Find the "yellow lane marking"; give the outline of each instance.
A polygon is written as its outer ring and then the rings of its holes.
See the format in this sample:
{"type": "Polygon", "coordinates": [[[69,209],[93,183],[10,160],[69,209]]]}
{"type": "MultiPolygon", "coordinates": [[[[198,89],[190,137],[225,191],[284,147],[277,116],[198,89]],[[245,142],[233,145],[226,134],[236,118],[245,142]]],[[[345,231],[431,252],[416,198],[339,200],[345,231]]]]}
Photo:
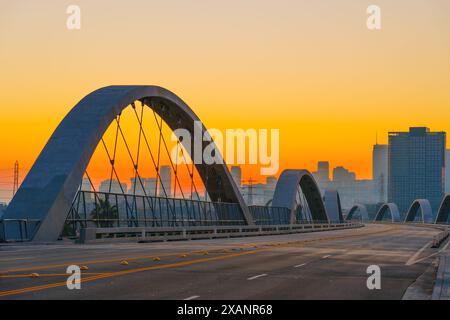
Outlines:
{"type": "MultiPolygon", "coordinates": [[[[93,281],[95,280],[121,276],[134,273],[152,270],[174,268],[207,262],[222,260],[245,255],[254,253],[259,252],[265,250],[269,250],[269,248],[262,248],[253,250],[221,256],[212,257],[180,262],[168,264],[151,266],[132,269],[110,273],[107,273],[82,279],[81,280],[82,283],[93,281]]],[[[20,294],[48,289],[52,288],[61,287],[66,285],[66,281],[62,282],[17,289],[5,291],[0,291],[0,297],[13,295],[20,294]]]]}
{"type": "MultiPolygon", "coordinates": [[[[114,258],[115,259],[100,260],[96,260],[80,262],[71,262],[56,264],[37,266],[33,267],[15,268],[17,269],[0,270],[0,274],[7,273],[36,270],[41,270],[61,267],[65,267],[69,265],[87,265],[107,263],[120,262],[124,260],[124,258],[114,258]]],[[[159,257],[164,257],[177,256],[186,252],[179,252],[177,253],[156,254],[140,256],[125,258],[128,261],[138,260],[151,259],[159,257]]],[[[190,251],[189,254],[200,254],[204,252],[204,250],[198,250],[194,251],[190,251]]]]}
{"type": "MultiPolygon", "coordinates": [[[[70,275],[71,274],[63,273],[47,273],[43,274],[41,273],[37,276],[40,277],[53,277],[64,276],[66,277],[70,275]]],[[[0,275],[0,278],[28,278],[32,275],[28,274],[17,274],[13,275],[0,275]]],[[[99,272],[97,273],[91,273],[93,272],[87,273],[83,272],[82,274],[85,275],[93,275],[106,274],[104,273],[99,272]]]]}

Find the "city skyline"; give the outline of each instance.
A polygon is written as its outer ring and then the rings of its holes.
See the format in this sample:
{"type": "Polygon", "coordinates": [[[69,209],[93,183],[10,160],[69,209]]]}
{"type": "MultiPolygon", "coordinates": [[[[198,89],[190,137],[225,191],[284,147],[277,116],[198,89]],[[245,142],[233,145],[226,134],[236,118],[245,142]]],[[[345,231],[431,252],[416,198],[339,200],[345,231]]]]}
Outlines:
{"type": "MultiPolygon", "coordinates": [[[[363,176],[359,176],[355,170],[345,164],[339,163],[332,164],[334,163],[332,161],[325,159],[319,159],[308,168],[305,168],[315,175],[318,164],[327,163],[329,167],[329,182],[335,180],[332,173],[335,169],[340,168],[354,174],[353,180],[374,180],[378,177],[374,176],[381,169],[376,167],[375,158],[374,159],[376,151],[388,146],[387,144],[381,144],[377,138],[374,144],[371,145],[372,149],[370,153],[371,155],[371,161],[370,165],[371,169],[371,175],[367,177],[363,176]]],[[[278,178],[281,171],[289,168],[280,168],[279,173],[272,176],[262,176],[253,170],[246,170],[250,167],[247,165],[230,165],[228,166],[233,176],[233,168],[238,167],[241,169],[240,175],[241,177],[241,181],[251,181],[255,184],[265,184],[267,178],[274,177],[278,178]]],[[[1,186],[0,191],[0,203],[8,203],[12,197],[13,185],[14,181],[12,175],[14,168],[11,168],[9,175],[11,176],[9,180],[0,177],[1,186]]],[[[94,185],[97,190],[100,190],[102,182],[108,181],[107,176],[101,177],[91,178],[94,185]]],[[[120,179],[121,184],[125,184],[127,188],[132,186],[130,179],[133,179],[133,174],[129,174],[131,176],[120,179]]],[[[21,169],[19,179],[19,186],[25,177],[27,170],[21,169]]],[[[385,179],[383,178],[384,184],[383,186],[386,199],[387,197],[387,174],[385,179]]],[[[152,179],[156,177],[155,175],[147,175],[140,178],[147,179],[152,179]]],[[[450,170],[447,169],[446,179],[450,182],[450,170]]],[[[183,190],[188,190],[189,186],[182,181],[183,190]]],[[[450,187],[446,182],[445,184],[446,191],[450,187]]],[[[165,185],[173,184],[174,180],[173,176],[170,183],[165,185]]],[[[162,163],[162,167],[169,167],[163,163],[162,163]]],[[[319,184],[321,178],[316,178],[319,184]]],[[[450,148],[445,150],[450,153],[450,148]]],[[[109,172],[110,168],[104,168],[109,172]]],[[[7,170],[4,170],[0,173],[3,173],[7,170]]],[[[158,187],[159,192],[162,192],[158,187]]],[[[259,166],[252,166],[254,168],[259,166]]]]}
{"type": "MultiPolygon", "coordinates": [[[[0,2],[2,27],[0,33],[2,48],[0,58],[5,61],[0,78],[2,102],[0,113],[0,134],[4,152],[0,164],[0,169],[10,168],[16,159],[20,161],[22,178],[30,167],[59,121],[84,94],[100,86],[117,83],[159,84],[179,94],[194,108],[207,127],[225,128],[280,128],[281,168],[298,167],[313,170],[317,160],[328,158],[333,165],[345,165],[362,178],[371,177],[370,150],[376,131],[380,137],[379,143],[387,143],[387,132],[425,124],[433,130],[450,131],[450,125],[444,120],[450,116],[447,85],[450,79],[448,56],[450,47],[442,38],[449,38],[449,22],[445,14],[450,5],[441,1],[378,1],[385,11],[383,29],[376,33],[370,32],[365,26],[367,4],[346,1],[324,5],[319,3],[290,3],[286,6],[268,1],[249,1],[236,12],[232,3],[185,3],[179,0],[173,3],[139,4],[140,11],[133,10],[137,1],[120,4],[108,4],[107,12],[98,2],[79,0],[83,17],[81,30],[72,32],[65,29],[66,4],[55,5],[51,0],[27,4],[30,8],[24,11],[22,1],[0,2]],[[144,37],[148,37],[166,46],[165,54],[155,49],[144,37]],[[168,11],[177,23],[170,26],[161,19],[168,11]],[[122,47],[110,51],[110,41],[123,43],[122,47]],[[143,15],[149,11],[162,13],[148,20],[143,15]],[[128,56],[127,62],[118,67],[116,60],[128,56]],[[226,110],[227,114],[218,115],[218,110],[226,110]],[[186,43],[189,49],[179,53],[186,43]],[[222,23],[211,23],[212,17],[222,23]],[[256,6],[258,15],[253,15],[256,6]]],[[[257,168],[247,167],[246,172],[257,180],[257,168]]]]}

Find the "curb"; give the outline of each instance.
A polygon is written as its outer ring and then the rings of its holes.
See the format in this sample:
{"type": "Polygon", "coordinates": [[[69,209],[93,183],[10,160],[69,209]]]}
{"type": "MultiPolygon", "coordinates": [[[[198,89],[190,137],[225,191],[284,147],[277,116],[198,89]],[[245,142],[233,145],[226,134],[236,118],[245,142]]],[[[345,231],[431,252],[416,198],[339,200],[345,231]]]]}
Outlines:
{"type": "Polygon", "coordinates": [[[450,300],[450,253],[442,253],[440,256],[440,261],[438,270],[435,284],[432,296],[432,300],[450,300]]]}

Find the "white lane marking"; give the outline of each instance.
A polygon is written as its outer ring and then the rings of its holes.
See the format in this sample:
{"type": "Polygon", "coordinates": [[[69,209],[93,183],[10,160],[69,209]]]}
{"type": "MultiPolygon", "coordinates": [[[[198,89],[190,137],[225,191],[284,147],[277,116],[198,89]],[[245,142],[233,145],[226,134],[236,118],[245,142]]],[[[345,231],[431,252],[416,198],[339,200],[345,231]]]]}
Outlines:
{"type": "Polygon", "coordinates": [[[201,296],[196,295],[183,299],[186,300],[191,300],[199,298],[201,296]]]}
{"type": "Polygon", "coordinates": [[[261,277],[267,276],[267,274],[259,274],[261,275],[257,275],[249,278],[246,280],[254,280],[261,277]]]}
{"type": "Polygon", "coordinates": [[[298,268],[306,265],[306,263],[302,263],[304,264],[295,265],[294,268],[298,268]]]}
{"type": "Polygon", "coordinates": [[[450,243],[450,239],[440,250],[423,258],[413,261],[410,265],[421,262],[427,259],[435,256],[440,254],[442,252],[446,250],[450,243]]]}
{"type": "Polygon", "coordinates": [[[326,259],[332,256],[330,255],[326,255],[322,257],[322,259],[326,259]]]}

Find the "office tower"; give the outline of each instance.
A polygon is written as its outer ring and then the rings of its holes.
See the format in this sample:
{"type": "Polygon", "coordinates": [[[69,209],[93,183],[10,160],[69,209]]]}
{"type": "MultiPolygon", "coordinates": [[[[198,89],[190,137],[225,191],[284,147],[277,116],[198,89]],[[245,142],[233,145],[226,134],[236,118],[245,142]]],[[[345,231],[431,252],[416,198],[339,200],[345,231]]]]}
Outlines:
{"type": "Polygon", "coordinates": [[[413,201],[420,198],[429,200],[434,210],[438,210],[437,209],[444,193],[444,179],[446,136],[446,132],[430,132],[428,128],[422,127],[411,127],[408,132],[389,132],[389,139],[388,164],[388,201],[396,203],[402,213],[406,212],[413,201]]]}
{"type": "Polygon", "coordinates": [[[376,144],[373,145],[372,158],[372,178],[374,182],[377,186],[377,192],[379,196],[379,202],[386,202],[387,200],[388,171],[388,145],[376,144]]]}
{"type": "Polygon", "coordinates": [[[242,176],[242,172],[240,167],[238,166],[232,166],[231,169],[231,173],[232,177],[236,184],[240,189],[241,186],[242,176]]]}
{"type": "Polygon", "coordinates": [[[450,192],[450,149],[447,149],[445,153],[445,193],[446,193],[450,192]]]}
{"type": "Polygon", "coordinates": [[[171,197],[172,193],[171,180],[171,170],[170,166],[161,166],[160,169],[159,193],[160,198],[161,197],[171,197]]]}
{"type": "Polygon", "coordinates": [[[116,180],[115,179],[111,180],[108,179],[101,182],[99,190],[100,192],[109,193],[122,194],[127,193],[127,184],[125,183],[120,183],[116,180]]]}

